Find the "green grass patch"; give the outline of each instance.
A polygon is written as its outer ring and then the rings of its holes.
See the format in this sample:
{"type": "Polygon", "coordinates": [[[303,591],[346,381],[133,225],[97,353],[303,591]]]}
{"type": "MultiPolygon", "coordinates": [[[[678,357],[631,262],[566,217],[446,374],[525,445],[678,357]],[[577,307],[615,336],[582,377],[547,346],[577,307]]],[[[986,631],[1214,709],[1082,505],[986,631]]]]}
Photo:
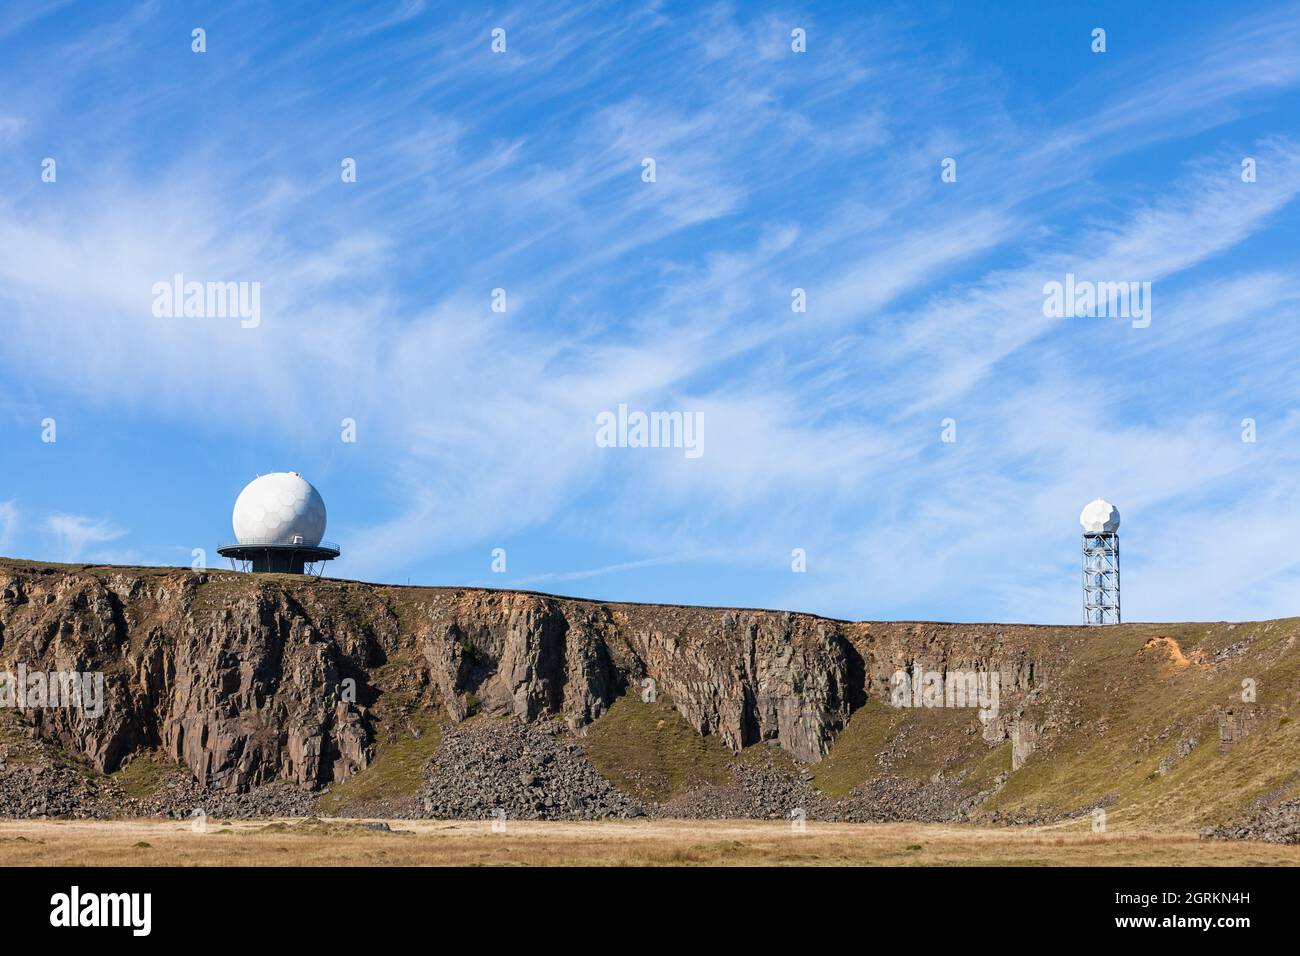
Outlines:
{"type": "Polygon", "coordinates": [[[127,796],[136,799],[145,799],[154,794],[165,777],[171,773],[184,768],[180,765],[166,758],[160,753],[154,751],[137,754],[127,766],[110,775],[127,796]]]}
{"type": "Polygon", "coordinates": [[[886,748],[889,739],[906,715],[905,711],[893,708],[876,700],[869,700],[854,712],[846,725],[834,741],[830,752],[812,768],[812,781],[817,788],[831,796],[847,796],[855,787],[881,774],[881,768],[876,757],[886,748]]]}
{"type": "Polygon", "coordinates": [[[617,699],[607,712],[590,726],[584,748],[596,769],[618,788],[643,800],[665,802],[696,787],[708,784],[724,785],[731,782],[732,754],[718,738],[699,735],[662,694],[655,703],[644,703],[633,693],[617,699]]]}
{"type": "Polygon", "coordinates": [[[441,744],[444,718],[428,710],[416,712],[410,719],[414,732],[404,728],[395,739],[379,741],[376,746],[376,755],[369,767],[345,781],[335,784],[317,799],[316,808],[322,815],[336,815],[349,808],[373,801],[409,798],[418,792],[421,784],[421,770],[441,744]]]}

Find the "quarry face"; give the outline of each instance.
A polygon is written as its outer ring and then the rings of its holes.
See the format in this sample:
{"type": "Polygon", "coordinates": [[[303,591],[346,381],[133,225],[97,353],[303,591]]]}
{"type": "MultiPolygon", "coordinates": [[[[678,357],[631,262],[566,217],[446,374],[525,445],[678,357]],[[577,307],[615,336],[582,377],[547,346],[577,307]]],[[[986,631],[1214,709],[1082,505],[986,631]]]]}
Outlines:
{"type": "Polygon", "coordinates": [[[1186,825],[1241,825],[1267,788],[1248,751],[1270,739],[1291,745],[1281,668],[1296,634],[1294,621],[1233,625],[1124,625],[1107,628],[838,621],[783,611],[607,603],[484,589],[388,587],[292,576],[50,565],[0,561],[0,672],[31,675],[101,675],[100,709],[19,699],[15,683],[0,711],[3,815],[184,814],[200,802],[232,816],[318,812],[404,816],[592,819],[647,816],[1037,822],[1118,809],[1141,816],[1159,799],[1165,818],[1186,825]],[[1215,794],[1189,793],[1187,780],[1203,778],[1207,763],[1233,767],[1245,785],[1215,794]],[[1268,692],[1246,702],[1240,693],[1245,672],[1268,692]]]}

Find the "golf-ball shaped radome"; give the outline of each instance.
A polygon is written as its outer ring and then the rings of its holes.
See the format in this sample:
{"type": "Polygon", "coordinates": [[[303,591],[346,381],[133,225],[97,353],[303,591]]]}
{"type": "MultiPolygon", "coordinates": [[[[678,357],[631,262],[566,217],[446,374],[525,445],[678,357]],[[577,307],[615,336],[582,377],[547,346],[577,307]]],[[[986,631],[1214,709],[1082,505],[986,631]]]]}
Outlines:
{"type": "Polygon", "coordinates": [[[315,488],[294,471],[262,475],[245,487],[236,500],[232,517],[233,530],[240,545],[288,545],[299,544],[312,547],[319,545],[326,529],[326,509],[322,498],[315,488]]]}
{"type": "Polygon", "coordinates": [[[1086,505],[1080,515],[1080,523],[1085,533],[1089,534],[1116,533],[1120,524],[1120,515],[1117,508],[1112,504],[1104,499],[1098,498],[1086,505]]]}

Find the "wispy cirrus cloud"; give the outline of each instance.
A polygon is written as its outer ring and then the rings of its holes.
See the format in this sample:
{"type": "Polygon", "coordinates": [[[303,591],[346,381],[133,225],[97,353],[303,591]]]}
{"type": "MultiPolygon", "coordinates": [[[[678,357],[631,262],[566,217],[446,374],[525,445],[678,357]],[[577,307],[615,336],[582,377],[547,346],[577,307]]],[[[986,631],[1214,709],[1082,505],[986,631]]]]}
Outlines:
{"type": "MultiPolygon", "coordinates": [[[[671,599],[686,576],[727,581],[717,603],[785,604],[838,614],[1071,619],[1076,605],[1073,513],[1103,488],[1132,521],[1184,523],[1228,508],[1247,528],[1262,527],[1264,507],[1288,507],[1296,459],[1286,446],[1294,348],[1277,337],[1298,307],[1276,229],[1296,222],[1297,152],[1273,113],[1300,85],[1294,7],[1244,14],[1218,32],[1149,37],[1143,58],[1095,57],[1063,92],[1014,91],[999,70],[899,14],[808,19],[810,53],[791,55],[786,14],[718,5],[702,11],[606,5],[450,13],[406,2],[284,34],[253,5],[214,13],[208,58],[169,51],[170,84],[132,86],[108,109],[89,76],[142,75],[178,26],[162,5],[111,15],[111,45],[95,54],[96,24],[65,36],[79,67],[14,100],[12,135],[67,156],[57,185],[41,186],[25,169],[0,207],[0,367],[34,409],[66,402],[69,415],[103,413],[111,433],[170,435],[185,454],[155,452],[168,480],[237,482],[282,461],[331,483],[332,536],[346,538],[340,574],[403,578],[456,552],[520,540],[565,540],[541,568],[511,560],[512,582],[623,581],[636,597],[671,599]],[[619,404],[703,412],[708,450],[700,461],[594,446],[594,416],[619,404]],[[1044,318],[1041,285],[1067,272],[1156,282],[1153,326],[1044,318]],[[148,312],[152,284],[174,275],[262,282],[264,322],[253,332],[206,320],[157,320],[148,312]],[[1257,448],[1242,448],[1237,425],[1248,414],[1262,421],[1257,448]],[[1243,184],[1237,164],[1246,150],[1259,161],[1260,180],[1243,184]],[[506,26],[511,54],[493,57],[488,30],[506,26]],[[939,181],[939,159],[958,157],[957,183],[939,181]],[[359,423],[356,447],[338,442],[343,418],[359,423]],[[793,548],[808,550],[809,573],[789,571],[793,548]],[[358,183],[340,183],[342,158],[357,160],[358,183]],[[958,442],[940,443],[940,420],[955,419],[958,442]],[[808,312],[791,312],[792,289],[806,291],[808,312]],[[657,182],[641,181],[642,159],[656,159],[657,182]],[[495,288],[508,294],[506,313],[490,310],[495,288]],[[990,565],[991,528],[1003,552],[990,565]]],[[[1134,594],[1134,613],[1202,605],[1196,588],[1154,570],[1178,539],[1147,530],[1145,566],[1162,591],[1134,594]]],[[[1287,600],[1286,568],[1241,552],[1231,610],[1287,600]]],[[[61,514],[44,528],[71,557],[135,537],[111,523],[61,514]]],[[[170,507],[213,515],[196,547],[223,535],[226,505],[193,497],[170,507]]],[[[125,523],[162,522],[143,502],[125,523]]]]}
{"type": "Polygon", "coordinates": [[[58,550],[62,560],[72,561],[82,557],[86,549],[123,538],[128,531],[117,526],[107,519],[95,519],[79,515],[64,513],[55,513],[48,516],[44,523],[44,529],[56,538],[58,550]]]}
{"type": "Polygon", "coordinates": [[[19,513],[14,500],[0,502],[0,553],[8,554],[7,550],[15,539],[19,524],[19,513]]]}

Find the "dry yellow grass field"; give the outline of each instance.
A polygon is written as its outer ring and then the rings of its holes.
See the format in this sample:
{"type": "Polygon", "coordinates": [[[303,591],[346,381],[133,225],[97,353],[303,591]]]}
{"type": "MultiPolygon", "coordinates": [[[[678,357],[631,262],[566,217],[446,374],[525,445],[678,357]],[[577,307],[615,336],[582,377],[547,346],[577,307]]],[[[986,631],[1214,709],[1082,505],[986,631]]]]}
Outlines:
{"type": "Polygon", "coordinates": [[[504,832],[493,832],[488,821],[388,821],[394,833],[366,829],[357,820],[209,821],[207,831],[198,833],[183,821],[0,821],[0,865],[326,866],[615,865],[833,865],[934,866],[1001,865],[1173,866],[1188,865],[1300,865],[1300,847],[1244,842],[1201,841],[1192,833],[1123,832],[1107,834],[1057,828],[982,828],[942,825],[808,823],[805,833],[794,833],[787,822],[734,821],[509,822],[504,832]]]}

